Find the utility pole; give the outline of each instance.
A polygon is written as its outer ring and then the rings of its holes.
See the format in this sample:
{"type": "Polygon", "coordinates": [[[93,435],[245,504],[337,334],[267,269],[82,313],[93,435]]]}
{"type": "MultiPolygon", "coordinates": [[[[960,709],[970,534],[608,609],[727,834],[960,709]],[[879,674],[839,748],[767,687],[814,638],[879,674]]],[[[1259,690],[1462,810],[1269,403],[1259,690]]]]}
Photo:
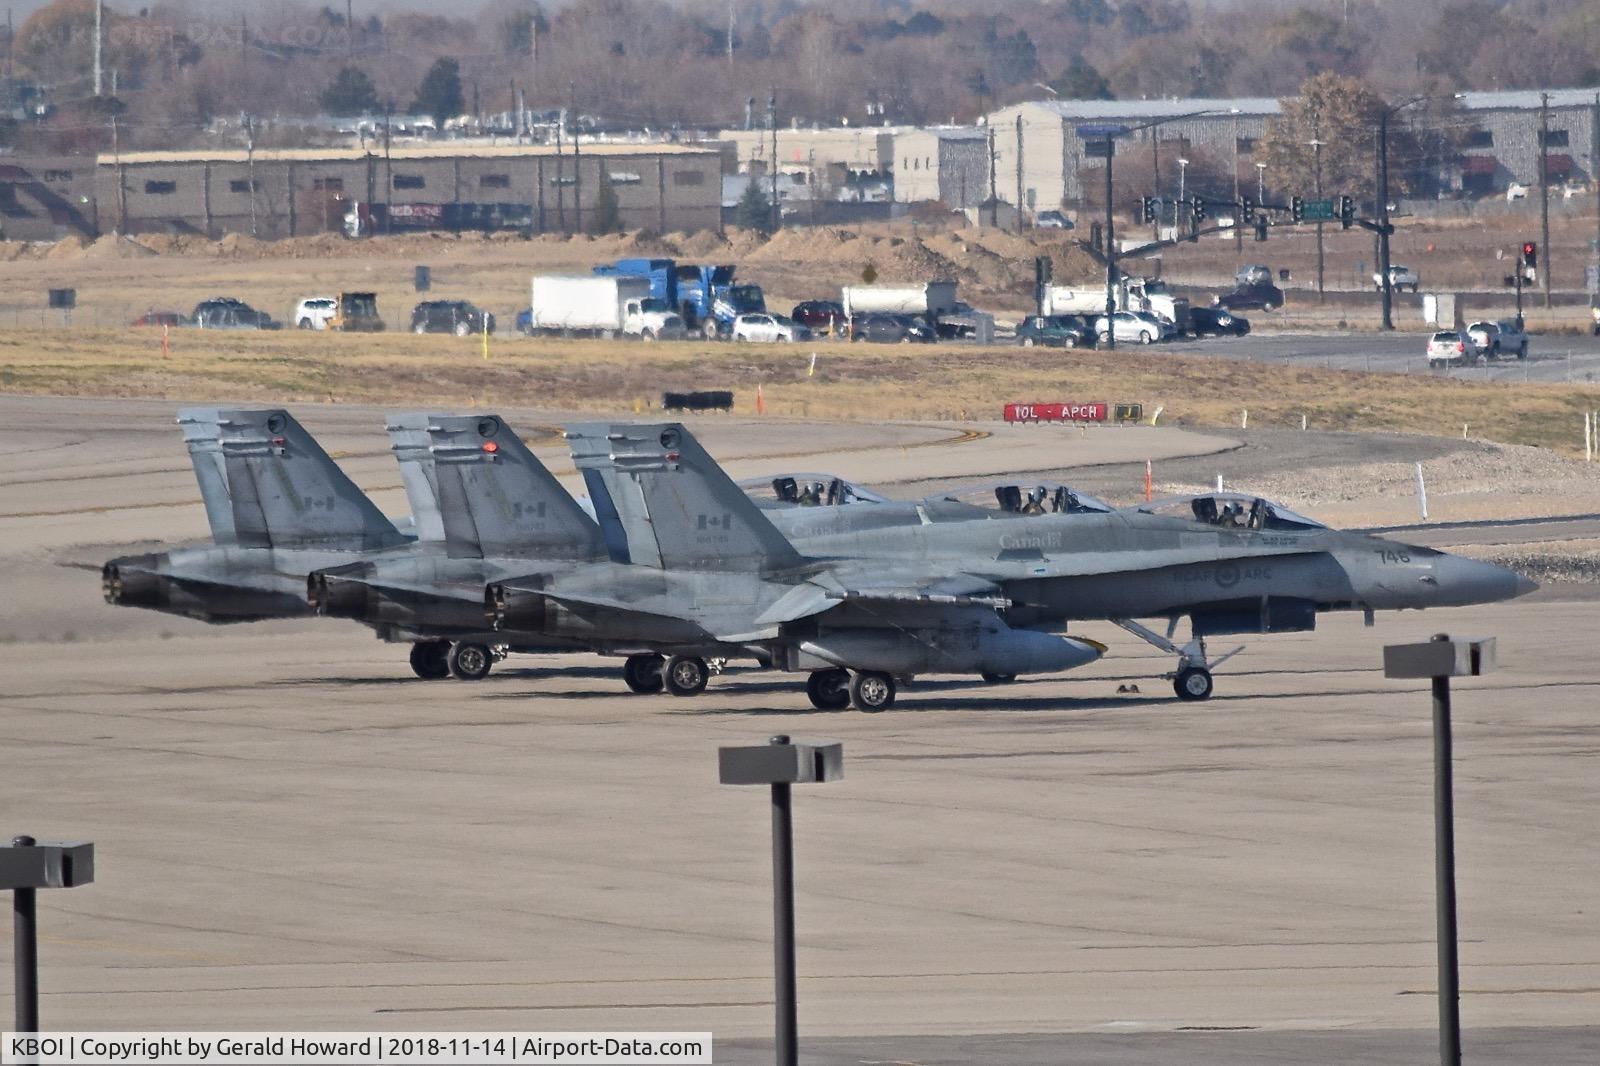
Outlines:
{"type": "MultiPolygon", "coordinates": [[[[117,230],[118,234],[127,234],[127,201],[124,169],[120,156],[120,142],[117,103],[114,90],[111,105],[111,128],[114,165],[117,187],[118,225],[117,230]]],[[[113,83],[116,79],[114,74],[113,83]]]]}
{"type": "Polygon", "coordinates": [[[1548,133],[1549,94],[1543,91],[1540,95],[1539,168],[1541,219],[1541,243],[1545,258],[1542,270],[1544,305],[1548,310],[1552,305],[1551,268],[1552,260],[1549,232],[1548,133]]]}
{"type": "Polygon", "coordinates": [[[252,237],[259,237],[259,231],[257,209],[256,185],[254,165],[254,117],[247,114],[244,119],[244,123],[247,137],[247,181],[249,186],[250,202],[251,231],[252,237]]]}
{"type": "Polygon", "coordinates": [[[1022,228],[1024,196],[1024,146],[1023,119],[1020,111],[1016,118],[1016,200],[1018,229],[1022,228]]]}
{"type": "Polygon", "coordinates": [[[569,82],[569,105],[572,115],[572,137],[574,160],[574,195],[573,199],[574,221],[574,232],[581,233],[583,229],[581,200],[582,194],[580,136],[580,118],[576,106],[575,82],[569,82]]]}
{"type": "Polygon", "coordinates": [[[729,0],[728,11],[726,53],[728,65],[732,66],[734,58],[735,18],[735,0],[729,0]]]}
{"type": "Polygon", "coordinates": [[[555,133],[557,166],[556,171],[557,205],[558,221],[562,233],[567,233],[565,203],[565,173],[563,147],[563,133],[566,122],[565,111],[558,114],[555,133]]]}
{"type": "Polygon", "coordinates": [[[771,230],[774,234],[781,226],[781,210],[779,202],[777,120],[775,86],[769,90],[768,113],[768,122],[771,140],[771,230]]]}
{"type": "Polygon", "coordinates": [[[354,53],[355,29],[353,19],[353,0],[346,0],[347,57],[353,63],[354,53]]]}
{"type": "MultiPolygon", "coordinates": [[[[95,15],[93,65],[93,87],[95,98],[103,96],[104,17],[104,0],[96,0],[95,15]]],[[[10,16],[8,7],[8,27],[10,16]]]]}
{"type": "Polygon", "coordinates": [[[1189,160],[1181,157],[1177,160],[1179,165],[1180,177],[1177,196],[1174,202],[1174,224],[1173,233],[1174,239],[1181,238],[1184,227],[1182,223],[1182,203],[1185,197],[1186,185],[1186,170],[1189,160]]]}
{"type": "Polygon", "coordinates": [[[1115,337],[1116,290],[1118,279],[1116,247],[1114,233],[1113,200],[1113,169],[1114,141],[1112,133],[1107,132],[1105,139],[1105,224],[1106,292],[1106,311],[1107,331],[1105,341],[1107,349],[1116,348],[1115,337]]]}
{"type": "MultiPolygon", "coordinates": [[[[1320,200],[1323,196],[1321,157],[1323,143],[1320,137],[1320,115],[1313,114],[1313,138],[1311,144],[1314,154],[1314,188],[1316,197],[1320,200]]],[[[1324,253],[1324,222],[1318,221],[1315,228],[1317,260],[1317,287],[1319,303],[1325,302],[1324,271],[1325,264],[1324,253]]]]}
{"type": "Polygon", "coordinates": [[[1152,227],[1152,240],[1160,241],[1160,205],[1162,194],[1160,183],[1159,148],[1159,123],[1152,126],[1151,131],[1153,192],[1156,199],[1157,211],[1153,213],[1151,221],[1152,227]]]}
{"type": "Polygon", "coordinates": [[[1390,271],[1390,228],[1388,202],[1389,189],[1388,174],[1388,126],[1392,110],[1385,108],[1380,111],[1378,146],[1378,253],[1382,298],[1381,329],[1394,330],[1392,307],[1393,292],[1390,271]]]}
{"type": "MultiPolygon", "coordinates": [[[[1241,203],[1241,196],[1239,172],[1239,116],[1236,110],[1233,119],[1233,196],[1235,207],[1234,241],[1236,254],[1242,252],[1242,239],[1243,213],[1240,209],[1241,203]]],[[[1258,203],[1258,209],[1262,206],[1258,203]]]]}
{"type": "Polygon", "coordinates": [[[385,161],[384,228],[386,233],[391,231],[391,214],[393,190],[391,143],[391,134],[393,101],[385,99],[384,139],[384,157],[385,161]]]}
{"type": "Polygon", "coordinates": [[[991,124],[988,128],[989,175],[989,191],[990,223],[992,227],[998,227],[997,172],[997,157],[994,128],[991,124]]]}
{"type": "Polygon", "coordinates": [[[1591,178],[1595,188],[1596,198],[1597,226],[1595,246],[1596,250],[1596,275],[1597,285],[1600,285],[1600,175],[1596,168],[1600,166],[1600,91],[1597,91],[1591,119],[1591,178]]]}

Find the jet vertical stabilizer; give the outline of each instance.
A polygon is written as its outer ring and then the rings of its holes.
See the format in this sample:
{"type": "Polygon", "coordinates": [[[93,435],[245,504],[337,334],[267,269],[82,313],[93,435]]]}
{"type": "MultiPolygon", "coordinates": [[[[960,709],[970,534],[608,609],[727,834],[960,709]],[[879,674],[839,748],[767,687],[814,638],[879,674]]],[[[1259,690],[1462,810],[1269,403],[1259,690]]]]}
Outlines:
{"type": "Polygon", "coordinates": [[[509,426],[493,414],[465,416],[427,416],[434,479],[448,553],[457,558],[600,560],[607,556],[600,529],[509,426]]]}
{"type": "Polygon", "coordinates": [[[228,482],[226,463],[219,439],[220,430],[215,409],[189,409],[181,412],[178,418],[198,481],[214,544],[226,546],[239,544],[228,482]]]}
{"type": "MultiPolygon", "coordinates": [[[[245,547],[304,548],[346,551],[383,549],[404,544],[406,539],[291,415],[282,410],[237,410],[187,409],[180,412],[180,422],[194,423],[191,452],[206,435],[199,427],[208,421],[214,426],[232,512],[236,543],[245,547]]],[[[203,492],[209,475],[201,474],[203,492]]]]}
{"type": "Polygon", "coordinates": [[[438,501],[428,416],[416,413],[398,413],[388,416],[385,427],[391,438],[391,449],[398,463],[416,534],[419,541],[435,544],[445,542],[445,531],[438,501]]]}
{"type": "Polygon", "coordinates": [[[629,555],[634,564],[672,569],[774,572],[799,565],[803,558],[757,506],[710,457],[682,424],[625,424],[591,423],[567,427],[575,462],[588,483],[599,515],[612,506],[626,535],[629,555]],[[603,482],[605,501],[596,492],[596,480],[603,482]]]}

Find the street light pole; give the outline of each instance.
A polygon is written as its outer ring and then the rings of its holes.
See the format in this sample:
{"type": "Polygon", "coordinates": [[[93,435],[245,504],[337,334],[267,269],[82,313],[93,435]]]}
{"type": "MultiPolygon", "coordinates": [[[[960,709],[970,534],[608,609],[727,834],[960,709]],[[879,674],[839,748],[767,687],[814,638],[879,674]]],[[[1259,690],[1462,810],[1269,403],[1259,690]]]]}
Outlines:
{"type": "Polygon", "coordinates": [[[1549,230],[1548,135],[1549,93],[1540,93],[1539,174],[1541,209],[1541,244],[1544,250],[1544,264],[1542,270],[1544,305],[1548,310],[1552,305],[1551,271],[1552,263],[1549,230]]]}
{"type": "Polygon", "coordinates": [[[1113,175],[1114,135],[1108,132],[1105,137],[1105,243],[1106,257],[1106,313],[1107,328],[1105,344],[1108,349],[1114,350],[1116,346],[1115,337],[1116,288],[1118,279],[1117,256],[1114,232],[1113,201],[1113,175]]]}
{"type": "MultiPolygon", "coordinates": [[[[1325,265],[1324,248],[1324,222],[1318,221],[1315,228],[1317,263],[1317,286],[1319,302],[1325,302],[1324,269],[1325,265]]],[[[1314,136],[1310,143],[1314,152],[1314,183],[1315,195],[1320,201],[1323,197],[1321,154],[1323,143],[1319,138],[1320,131],[1319,124],[1314,121],[1314,136]]]]}
{"type": "Polygon", "coordinates": [[[1180,236],[1182,205],[1185,196],[1186,176],[1186,170],[1189,160],[1180,157],[1177,161],[1180,169],[1180,179],[1177,198],[1174,205],[1174,231],[1173,235],[1175,239],[1180,236]]]}
{"type": "Polygon", "coordinates": [[[1234,242],[1236,254],[1242,252],[1242,237],[1243,213],[1239,210],[1241,202],[1239,168],[1239,114],[1236,108],[1233,115],[1233,198],[1235,206],[1234,242]]]}
{"type": "Polygon", "coordinates": [[[1381,329],[1390,331],[1394,329],[1392,310],[1392,280],[1390,274],[1390,231],[1388,201],[1389,194],[1388,171],[1388,125],[1392,109],[1385,108],[1380,113],[1378,153],[1378,251],[1382,306],[1381,329]]]}
{"type": "Polygon", "coordinates": [[[1262,162],[1258,162],[1254,164],[1258,172],[1258,206],[1265,205],[1265,193],[1264,176],[1266,168],[1266,164],[1262,162]]]}

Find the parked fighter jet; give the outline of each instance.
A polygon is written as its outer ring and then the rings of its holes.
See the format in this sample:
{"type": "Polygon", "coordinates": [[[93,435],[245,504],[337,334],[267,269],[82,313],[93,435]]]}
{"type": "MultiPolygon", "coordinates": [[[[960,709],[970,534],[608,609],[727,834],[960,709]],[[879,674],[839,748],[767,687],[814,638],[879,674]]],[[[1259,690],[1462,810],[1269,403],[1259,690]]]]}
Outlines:
{"type": "MultiPolygon", "coordinates": [[[[695,621],[716,641],[738,646],[781,669],[813,671],[808,691],[817,706],[837,706],[848,669],[851,701],[863,709],[881,710],[894,700],[895,679],[925,672],[980,672],[993,679],[1066,668],[1059,663],[1094,646],[1047,632],[1073,620],[1108,619],[1179,658],[1173,685],[1181,699],[1206,699],[1214,689],[1204,639],[1219,634],[1310,630],[1321,611],[1399,609],[1491,602],[1525,594],[1536,586],[1505,568],[1361,534],[1311,528],[1235,527],[1140,511],[1024,514],[1002,522],[939,522],[811,537],[797,549],[716,466],[681,425],[592,424],[568,428],[568,438],[603,521],[619,526],[633,564],[661,571],[655,596],[631,598],[633,607],[695,621]],[[1194,639],[1182,647],[1137,623],[1138,618],[1191,619],[1194,639]]],[[[500,622],[525,618],[556,590],[510,580],[489,590],[500,622]]],[[[604,601],[605,591],[568,589],[561,594],[604,601]]]]}
{"type": "Polygon", "coordinates": [[[224,410],[195,408],[181,411],[179,416],[212,531],[213,544],[109,560],[102,569],[103,592],[108,603],[156,610],[217,623],[309,615],[304,596],[305,576],[309,571],[358,558],[407,552],[411,542],[339,469],[310,435],[286,412],[279,410],[224,410]]]}

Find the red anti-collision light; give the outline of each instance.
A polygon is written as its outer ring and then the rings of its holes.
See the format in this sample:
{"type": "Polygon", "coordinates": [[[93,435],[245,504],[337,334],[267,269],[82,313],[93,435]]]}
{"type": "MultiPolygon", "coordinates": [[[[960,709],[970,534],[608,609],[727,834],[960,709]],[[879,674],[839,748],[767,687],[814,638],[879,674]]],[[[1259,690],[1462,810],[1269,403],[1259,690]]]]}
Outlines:
{"type": "Polygon", "coordinates": [[[482,450],[487,453],[493,454],[498,452],[498,444],[492,441],[486,441],[482,446],[482,450]]]}

